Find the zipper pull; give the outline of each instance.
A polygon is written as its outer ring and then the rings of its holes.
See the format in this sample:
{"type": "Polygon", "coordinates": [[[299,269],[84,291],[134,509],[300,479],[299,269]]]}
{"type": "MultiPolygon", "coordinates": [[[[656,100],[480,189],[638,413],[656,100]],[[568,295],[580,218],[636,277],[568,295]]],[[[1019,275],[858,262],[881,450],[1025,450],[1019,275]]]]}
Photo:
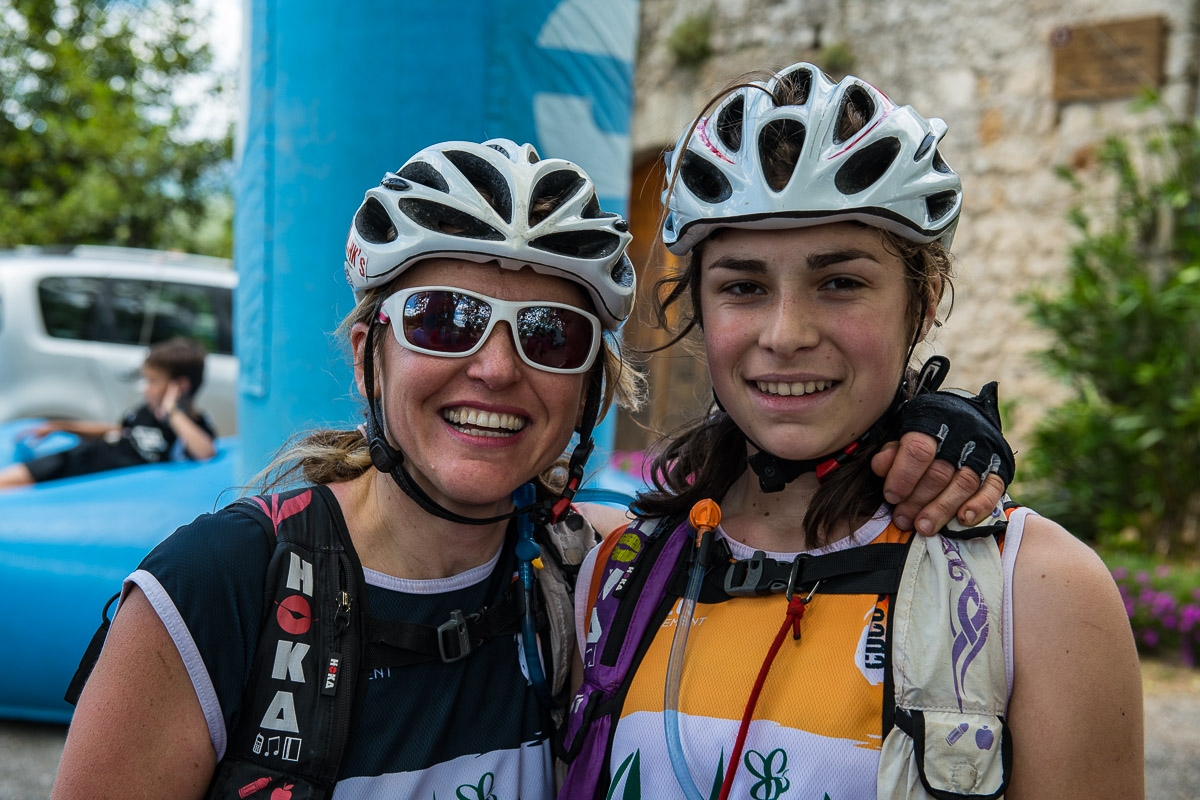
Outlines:
{"type": "Polygon", "coordinates": [[[350,613],[352,605],[352,600],[349,594],[342,590],[338,595],[338,605],[335,616],[339,629],[339,633],[347,628],[350,623],[350,613]]]}

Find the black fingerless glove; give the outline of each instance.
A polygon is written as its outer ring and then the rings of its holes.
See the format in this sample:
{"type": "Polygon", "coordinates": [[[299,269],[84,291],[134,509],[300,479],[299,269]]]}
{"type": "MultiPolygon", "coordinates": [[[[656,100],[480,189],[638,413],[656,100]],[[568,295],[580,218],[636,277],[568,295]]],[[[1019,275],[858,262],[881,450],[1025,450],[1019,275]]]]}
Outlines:
{"type": "Polygon", "coordinates": [[[937,457],[948,461],[959,468],[966,466],[984,478],[993,472],[1003,480],[1006,487],[1012,482],[1015,472],[1014,454],[1003,435],[997,400],[997,382],[990,382],[983,387],[978,395],[972,396],[951,391],[936,391],[919,394],[906,403],[901,411],[900,435],[912,431],[928,434],[938,441],[937,457]]]}

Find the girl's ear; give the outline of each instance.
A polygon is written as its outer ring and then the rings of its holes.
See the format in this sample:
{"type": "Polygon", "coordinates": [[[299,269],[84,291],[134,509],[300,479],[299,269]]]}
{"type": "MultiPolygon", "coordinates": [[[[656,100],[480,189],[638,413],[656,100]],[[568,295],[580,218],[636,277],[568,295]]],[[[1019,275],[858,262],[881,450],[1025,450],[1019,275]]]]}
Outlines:
{"type": "Polygon", "coordinates": [[[942,293],[942,278],[938,276],[931,281],[921,323],[921,331],[920,340],[924,340],[938,322],[937,318],[939,299],[942,293]]]}
{"type": "MultiPolygon", "coordinates": [[[[361,397],[367,398],[365,378],[365,360],[366,348],[369,338],[369,328],[366,323],[358,322],[353,325],[350,334],[350,341],[354,357],[354,369],[355,383],[361,397]]],[[[379,387],[378,371],[372,380],[378,396],[379,387]]]]}

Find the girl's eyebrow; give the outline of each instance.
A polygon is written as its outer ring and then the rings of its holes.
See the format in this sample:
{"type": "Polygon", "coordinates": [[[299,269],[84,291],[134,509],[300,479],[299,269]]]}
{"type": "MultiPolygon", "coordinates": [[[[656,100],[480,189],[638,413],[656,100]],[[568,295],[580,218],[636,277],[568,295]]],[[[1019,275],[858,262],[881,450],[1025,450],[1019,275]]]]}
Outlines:
{"type": "Polygon", "coordinates": [[[819,270],[834,265],[851,261],[860,260],[878,261],[877,256],[867,251],[852,248],[842,250],[813,254],[808,257],[807,265],[810,270],[819,270]]]}
{"type": "MultiPolygon", "coordinates": [[[[868,251],[851,248],[812,254],[806,258],[806,265],[809,270],[816,271],[835,265],[856,260],[878,261],[877,257],[868,251]]],[[[754,274],[764,274],[767,270],[767,265],[763,260],[732,255],[718,258],[707,269],[713,271],[717,270],[732,271],[754,274]]]]}
{"type": "Polygon", "coordinates": [[[707,267],[708,271],[731,271],[758,274],[764,274],[768,270],[765,261],[731,255],[718,258],[707,267]]]}

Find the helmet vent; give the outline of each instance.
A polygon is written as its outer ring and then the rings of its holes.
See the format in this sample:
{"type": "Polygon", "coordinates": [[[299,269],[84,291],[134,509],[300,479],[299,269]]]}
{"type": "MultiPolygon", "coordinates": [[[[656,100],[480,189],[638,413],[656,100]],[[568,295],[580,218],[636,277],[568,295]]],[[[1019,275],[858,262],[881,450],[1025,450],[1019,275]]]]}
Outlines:
{"type": "Polygon", "coordinates": [[[806,133],[805,126],[795,119],[777,119],[769,122],[763,126],[759,136],[759,151],[764,177],[772,190],[776,192],[782,191],[791,179],[803,149],[806,133]]]}
{"type": "Polygon", "coordinates": [[[619,251],[621,244],[621,239],[611,232],[592,230],[580,230],[555,233],[540,237],[530,242],[531,246],[537,249],[569,257],[585,259],[602,259],[610,256],[619,251]]]}
{"type": "Polygon", "coordinates": [[[931,222],[937,221],[953,210],[958,200],[958,193],[954,191],[945,191],[933,195],[926,198],[926,206],[928,217],[931,222]]]}
{"type": "Polygon", "coordinates": [[[532,227],[537,225],[556,209],[576,194],[585,185],[585,180],[577,171],[560,169],[543,176],[534,187],[531,193],[528,214],[528,224],[532,227]]]}
{"type": "Polygon", "coordinates": [[[941,157],[940,151],[935,151],[932,162],[932,166],[935,171],[945,174],[953,174],[953,170],[949,166],[941,157]]]}
{"type": "Polygon", "coordinates": [[[634,283],[635,273],[632,263],[628,256],[623,255],[613,266],[610,272],[610,277],[614,283],[622,287],[627,288],[632,287],[634,283]]]}
{"type": "Polygon", "coordinates": [[[513,205],[511,190],[506,180],[496,168],[477,155],[462,151],[448,150],[443,152],[448,160],[452,162],[467,179],[481,196],[492,206],[506,223],[512,223],[513,205]]]}
{"type": "Polygon", "coordinates": [[[936,139],[935,135],[932,132],[926,135],[917,149],[913,157],[914,162],[921,160],[935,143],[936,139]]]}
{"type": "Polygon", "coordinates": [[[384,244],[394,241],[397,237],[397,231],[383,205],[374,197],[368,197],[356,214],[354,221],[354,228],[362,238],[373,244],[384,244]]]}
{"type": "Polygon", "coordinates": [[[610,217],[614,215],[601,210],[597,196],[593,193],[580,213],[581,217],[587,219],[594,219],[610,217]]]}
{"type": "Polygon", "coordinates": [[[837,118],[833,142],[839,144],[846,141],[863,129],[875,113],[875,102],[863,87],[858,85],[853,85],[847,89],[842,99],[837,118]]]}
{"type": "Polygon", "coordinates": [[[462,211],[429,200],[413,198],[405,198],[398,202],[399,210],[419,225],[429,230],[448,235],[477,240],[500,241],[505,238],[501,233],[484,222],[462,211]]]}
{"type": "Polygon", "coordinates": [[[812,74],[807,68],[800,68],[789,73],[779,76],[774,94],[776,105],[781,106],[789,105],[802,106],[808,102],[812,85],[812,74]]]}
{"type": "Polygon", "coordinates": [[[718,169],[703,158],[689,151],[684,153],[680,166],[680,177],[689,191],[704,202],[715,203],[722,202],[732,196],[732,188],[728,180],[718,169]]]}
{"type": "Polygon", "coordinates": [[[497,144],[492,143],[487,145],[489,147],[495,150],[503,155],[507,158],[511,160],[513,158],[512,154],[508,152],[508,150],[501,146],[497,144]]]}
{"type": "Polygon", "coordinates": [[[398,174],[403,178],[410,181],[444,193],[449,193],[449,186],[445,179],[436,168],[426,162],[420,161],[414,161],[403,167],[398,174]]]}
{"type": "Polygon", "coordinates": [[[852,153],[836,174],[834,180],[835,186],[843,195],[852,195],[867,189],[878,181],[895,161],[901,149],[901,142],[896,137],[888,137],[871,143],[852,153]]]}
{"type": "Polygon", "coordinates": [[[745,101],[744,96],[739,94],[722,108],[719,113],[717,119],[716,131],[719,138],[729,151],[736,152],[740,150],[742,143],[742,130],[745,101]]]}

